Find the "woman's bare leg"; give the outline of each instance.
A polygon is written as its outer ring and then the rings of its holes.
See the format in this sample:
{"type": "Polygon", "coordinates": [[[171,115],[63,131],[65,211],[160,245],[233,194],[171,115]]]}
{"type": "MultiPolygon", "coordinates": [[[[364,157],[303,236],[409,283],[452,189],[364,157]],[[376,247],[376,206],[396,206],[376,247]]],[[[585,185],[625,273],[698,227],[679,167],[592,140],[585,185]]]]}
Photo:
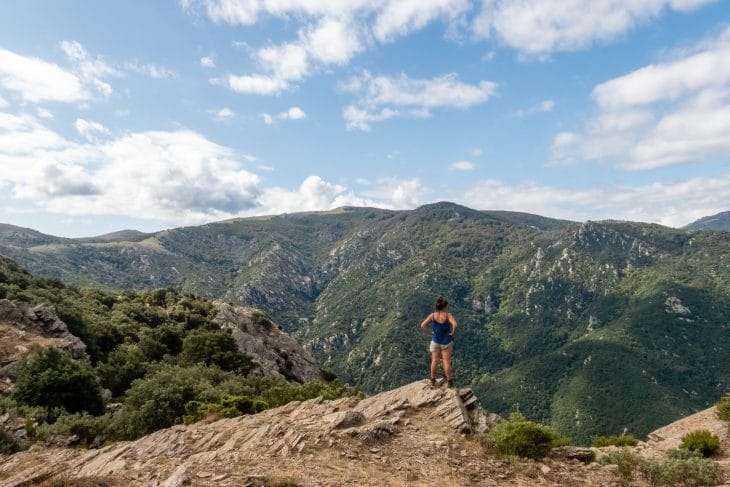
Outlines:
{"type": "Polygon", "coordinates": [[[434,351],[430,354],[432,355],[430,371],[430,378],[435,379],[437,374],[438,366],[439,361],[441,357],[441,350],[436,350],[438,351],[434,351]]]}
{"type": "MultiPolygon", "coordinates": [[[[441,350],[441,356],[442,354],[444,372],[448,381],[452,381],[452,370],[451,363],[452,353],[453,347],[449,347],[441,350]]],[[[433,370],[433,364],[432,367],[433,370]]]]}

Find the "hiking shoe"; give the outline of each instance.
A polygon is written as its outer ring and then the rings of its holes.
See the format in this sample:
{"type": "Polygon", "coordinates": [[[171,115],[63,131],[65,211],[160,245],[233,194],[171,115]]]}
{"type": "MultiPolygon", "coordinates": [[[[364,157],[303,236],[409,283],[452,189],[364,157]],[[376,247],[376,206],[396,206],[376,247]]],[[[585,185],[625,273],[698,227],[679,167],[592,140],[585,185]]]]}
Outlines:
{"type": "Polygon", "coordinates": [[[431,387],[435,387],[436,385],[436,379],[434,378],[430,378],[429,380],[429,384],[431,387]]]}
{"type": "Polygon", "coordinates": [[[447,388],[454,388],[453,380],[447,380],[447,388]]]}

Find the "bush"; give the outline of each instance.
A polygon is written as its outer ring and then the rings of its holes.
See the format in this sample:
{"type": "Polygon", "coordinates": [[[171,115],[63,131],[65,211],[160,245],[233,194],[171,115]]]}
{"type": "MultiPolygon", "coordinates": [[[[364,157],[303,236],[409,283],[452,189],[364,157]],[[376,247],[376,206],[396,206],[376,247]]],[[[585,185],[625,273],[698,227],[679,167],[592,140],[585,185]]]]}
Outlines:
{"type": "Polygon", "coordinates": [[[66,436],[70,436],[77,435],[79,444],[89,447],[98,436],[103,438],[109,435],[109,426],[111,415],[107,414],[103,416],[94,416],[84,413],[77,413],[61,416],[52,424],[42,424],[37,429],[37,438],[41,440],[49,440],[53,435],[66,436]]]}
{"type": "Polygon", "coordinates": [[[190,424],[212,416],[216,417],[229,418],[237,417],[246,414],[254,414],[267,409],[268,405],[263,401],[244,396],[229,395],[224,397],[218,403],[202,403],[198,401],[191,401],[185,405],[185,409],[186,413],[183,417],[185,424],[190,424]]]}
{"type": "Polygon", "coordinates": [[[85,411],[95,414],[101,413],[104,407],[101,395],[101,389],[98,378],[91,366],[84,362],[74,360],[69,354],[54,347],[47,348],[35,348],[20,362],[20,369],[13,398],[20,403],[32,406],[40,406],[46,408],[46,420],[51,421],[55,420],[53,410],[57,408],[62,408],[69,412],[78,412],[85,411]]]}
{"type": "Polygon", "coordinates": [[[720,484],[720,471],[716,463],[710,460],[702,458],[699,452],[684,450],[671,450],[666,453],[668,458],[662,462],[643,460],[639,466],[640,472],[650,485],[660,487],[671,487],[675,486],[690,487],[697,487],[714,486],[720,484]]]}
{"type": "Polygon", "coordinates": [[[592,443],[592,447],[600,447],[615,446],[620,447],[631,446],[635,446],[638,444],[638,440],[631,435],[618,435],[616,436],[598,436],[593,438],[592,443]]]}
{"type": "Polygon", "coordinates": [[[238,372],[245,375],[253,369],[253,363],[249,357],[239,351],[237,344],[231,334],[221,331],[196,330],[190,333],[183,341],[180,357],[181,363],[185,365],[192,365],[200,363],[207,365],[215,365],[224,370],[238,372]]]}
{"type": "Polygon", "coordinates": [[[699,430],[689,433],[682,437],[682,441],[680,448],[701,453],[702,456],[706,458],[715,455],[720,449],[720,442],[719,438],[711,433],[707,430],[699,430]]]}
{"type": "Polygon", "coordinates": [[[19,449],[19,445],[13,436],[4,429],[5,428],[0,427],[0,454],[4,454],[8,455],[17,452],[19,449]]]}
{"type": "Polygon", "coordinates": [[[242,378],[231,372],[222,371],[218,368],[206,367],[199,365],[187,367],[163,365],[158,367],[145,378],[135,380],[127,391],[123,410],[114,416],[112,428],[115,437],[121,439],[134,439],[157,430],[182,422],[185,412],[185,405],[192,401],[198,401],[202,403],[217,403],[226,395],[245,394],[251,390],[243,384],[242,378]]]}
{"type": "Polygon", "coordinates": [[[717,403],[716,407],[718,411],[717,413],[719,418],[726,421],[730,421],[730,396],[725,396],[717,403]]]}
{"type": "Polygon", "coordinates": [[[490,431],[484,440],[488,447],[503,455],[515,455],[527,458],[538,459],[547,455],[552,447],[566,445],[566,439],[560,436],[550,427],[529,421],[521,414],[513,413],[508,420],[501,422],[490,431]]]}
{"type": "Polygon", "coordinates": [[[610,453],[601,459],[601,463],[608,464],[614,464],[618,466],[616,474],[624,485],[628,485],[634,477],[637,470],[642,463],[642,459],[636,454],[627,448],[624,447],[619,450],[610,453]]]}
{"type": "Polygon", "coordinates": [[[120,396],[128,389],[133,380],[143,377],[147,371],[148,365],[145,355],[137,344],[125,343],[109,354],[107,362],[101,363],[96,367],[103,386],[111,390],[113,396],[120,396]]]}

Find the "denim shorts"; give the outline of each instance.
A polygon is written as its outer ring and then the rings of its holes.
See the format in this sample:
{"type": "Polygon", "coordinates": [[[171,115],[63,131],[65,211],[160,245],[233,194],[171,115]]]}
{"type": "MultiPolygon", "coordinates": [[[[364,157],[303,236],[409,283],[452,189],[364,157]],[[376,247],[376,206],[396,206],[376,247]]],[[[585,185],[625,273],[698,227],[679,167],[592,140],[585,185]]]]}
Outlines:
{"type": "Polygon", "coordinates": [[[448,349],[453,346],[453,341],[448,344],[444,345],[443,344],[439,344],[431,340],[429,350],[430,352],[434,352],[443,350],[448,349]]]}

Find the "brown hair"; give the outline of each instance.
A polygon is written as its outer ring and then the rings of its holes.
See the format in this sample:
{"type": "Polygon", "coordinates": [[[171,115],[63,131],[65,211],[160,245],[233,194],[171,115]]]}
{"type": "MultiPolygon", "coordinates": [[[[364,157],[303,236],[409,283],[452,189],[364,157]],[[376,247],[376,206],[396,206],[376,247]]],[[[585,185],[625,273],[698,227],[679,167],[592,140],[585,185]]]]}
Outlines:
{"type": "Polygon", "coordinates": [[[444,298],[440,296],[437,300],[436,303],[436,310],[440,311],[444,310],[447,306],[448,305],[448,301],[444,299],[444,298]]]}

